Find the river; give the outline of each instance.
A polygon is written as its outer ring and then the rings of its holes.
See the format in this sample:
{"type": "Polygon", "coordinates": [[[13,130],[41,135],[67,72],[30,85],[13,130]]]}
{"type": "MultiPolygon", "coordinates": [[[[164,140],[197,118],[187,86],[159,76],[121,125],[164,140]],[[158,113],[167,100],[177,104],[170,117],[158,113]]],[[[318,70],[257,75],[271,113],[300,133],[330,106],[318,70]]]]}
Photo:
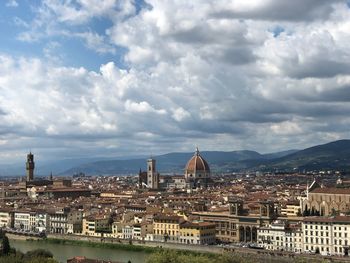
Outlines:
{"type": "Polygon", "coordinates": [[[38,249],[43,249],[51,251],[55,259],[62,263],[66,263],[67,259],[71,258],[75,256],[84,256],[88,258],[95,259],[109,260],[114,261],[126,263],[130,260],[133,263],[145,263],[147,255],[148,254],[144,252],[128,251],[118,249],[100,248],[89,247],[68,245],[58,244],[52,244],[41,242],[31,242],[20,240],[16,240],[10,239],[10,246],[15,248],[25,253],[28,251],[38,249]]]}

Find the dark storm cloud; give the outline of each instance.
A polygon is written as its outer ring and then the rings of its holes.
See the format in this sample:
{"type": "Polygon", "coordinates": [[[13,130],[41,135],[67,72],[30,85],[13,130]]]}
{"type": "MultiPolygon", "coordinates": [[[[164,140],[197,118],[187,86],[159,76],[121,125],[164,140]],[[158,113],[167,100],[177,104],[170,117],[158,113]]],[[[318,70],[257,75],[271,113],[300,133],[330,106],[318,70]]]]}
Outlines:
{"type": "MultiPolygon", "coordinates": [[[[287,67],[289,68],[285,71],[288,76],[301,79],[304,78],[329,78],[333,77],[337,75],[346,75],[350,73],[350,64],[344,62],[333,60],[330,58],[326,58],[318,57],[304,63],[296,63],[287,67]]],[[[322,54],[319,55],[322,56],[322,54]]]]}
{"type": "MultiPolygon", "coordinates": [[[[233,2],[227,1],[227,6],[219,6],[219,8],[214,5],[211,15],[216,18],[245,19],[261,20],[284,21],[311,21],[317,19],[327,19],[327,18],[333,10],[329,0],[292,0],[294,1],[286,0],[268,0],[264,1],[258,1],[255,3],[255,7],[246,6],[243,4],[241,9],[235,8],[230,5],[233,2]]],[[[332,4],[345,1],[338,1],[331,1],[332,4]]]]}

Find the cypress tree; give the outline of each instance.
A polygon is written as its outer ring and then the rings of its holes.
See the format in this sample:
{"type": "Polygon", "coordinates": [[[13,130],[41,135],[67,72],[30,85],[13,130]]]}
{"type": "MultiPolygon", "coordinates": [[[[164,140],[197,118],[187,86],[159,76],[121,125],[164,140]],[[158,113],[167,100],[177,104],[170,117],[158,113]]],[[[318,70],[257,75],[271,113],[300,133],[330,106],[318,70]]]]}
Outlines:
{"type": "Polygon", "coordinates": [[[10,246],[8,237],[5,235],[3,236],[2,245],[2,252],[4,255],[8,255],[10,251],[10,246]]]}

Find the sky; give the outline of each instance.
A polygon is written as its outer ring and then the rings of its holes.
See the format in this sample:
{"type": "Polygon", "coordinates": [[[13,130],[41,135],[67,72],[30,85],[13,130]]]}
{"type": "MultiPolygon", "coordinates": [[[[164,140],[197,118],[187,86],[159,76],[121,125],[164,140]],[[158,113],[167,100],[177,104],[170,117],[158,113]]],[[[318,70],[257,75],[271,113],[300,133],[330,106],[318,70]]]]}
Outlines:
{"type": "Polygon", "coordinates": [[[227,151],[247,149],[263,153],[291,149],[300,149],[334,140],[350,138],[350,1],[339,0],[212,0],[208,1],[162,0],[2,0],[0,7],[0,163],[22,158],[30,150],[43,159],[94,157],[116,157],[157,154],[178,151],[193,151],[197,145],[200,150],[222,150],[227,151]]]}

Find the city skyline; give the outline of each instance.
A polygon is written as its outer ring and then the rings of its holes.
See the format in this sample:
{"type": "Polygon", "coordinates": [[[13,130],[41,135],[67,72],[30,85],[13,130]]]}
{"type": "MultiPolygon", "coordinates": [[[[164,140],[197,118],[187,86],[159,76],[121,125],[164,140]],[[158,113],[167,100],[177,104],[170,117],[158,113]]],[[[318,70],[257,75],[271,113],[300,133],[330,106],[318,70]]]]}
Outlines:
{"type": "Polygon", "coordinates": [[[253,1],[180,1],[168,2],[152,0],[148,1],[85,0],[69,1],[50,0],[24,1],[8,0],[0,4],[0,29],[2,36],[0,47],[0,156],[2,161],[22,160],[24,155],[31,150],[41,159],[70,158],[135,156],[176,152],[192,152],[197,144],[201,150],[218,150],[229,151],[247,149],[264,153],[290,149],[301,149],[336,140],[349,138],[349,119],[350,49],[347,44],[350,37],[350,1],[289,1],[285,0],[253,1]]]}

